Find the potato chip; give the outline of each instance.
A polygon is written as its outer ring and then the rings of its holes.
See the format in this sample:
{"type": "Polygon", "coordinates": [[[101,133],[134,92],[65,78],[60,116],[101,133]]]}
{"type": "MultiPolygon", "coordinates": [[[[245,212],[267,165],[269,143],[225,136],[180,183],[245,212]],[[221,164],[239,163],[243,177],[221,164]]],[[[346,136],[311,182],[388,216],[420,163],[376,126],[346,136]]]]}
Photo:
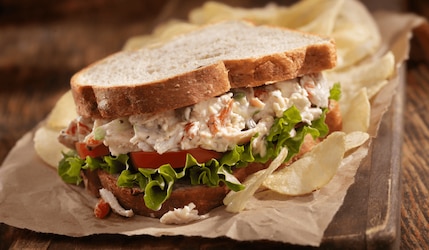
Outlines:
{"type": "Polygon", "coordinates": [[[232,191],[228,193],[226,197],[224,198],[223,202],[226,206],[226,211],[233,212],[238,212],[242,211],[245,207],[247,202],[254,194],[268,176],[273,173],[276,169],[282,165],[287,156],[288,152],[287,148],[283,148],[280,152],[278,156],[274,159],[266,169],[260,171],[256,174],[249,176],[243,184],[245,185],[245,189],[237,192],[232,191]]]}
{"type": "Polygon", "coordinates": [[[345,68],[351,66],[373,54],[381,45],[381,36],[379,32],[378,27],[371,15],[364,5],[359,1],[345,1],[335,22],[335,26],[333,31],[330,35],[335,41],[337,49],[338,59],[338,64],[336,68],[339,69],[345,68]]]}
{"type": "Polygon", "coordinates": [[[67,91],[66,93],[61,96],[48,116],[45,124],[36,131],[34,138],[34,147],[36,152],[40,157],[44,161],[50,166],[56,168],[59,162],[62,158],[62,151],[67,151],[68,149],[57,140],[60,130],[67,127],[71,121],[77,117],[75,106],[71,91],[67,91]]]}
{"type": "Polygon", "coordinates": [[[286,27],[329,36],[332,32],[336,18],[343,4],[344,0],[328,0],[324,1],[314,0],[305,0],[297,3],[289,7],[279,6],[273,4],[269,4],[261,8],[246,8],[232,7],[223,3],[213,2],[207,2],[202,7],[194,9],[189,16],[189,22],[200,25],[226,20],[247,20],[259,24],[267,24],[286,27]]]}
{"type": "Polygon", "coordinates": [[[290,165],[268,176],[263,183],[263,186],[278,193],[292,196],[305,195],[319,189],[329,182],[335,174],[342,161],[346,148],[346,134],[342,132],[334,132],[301,158],[290,165]]]}
{"type": "Polygon", "coordinates": [[[154,30],[152,34],[147,35],[135,36],[128,39],[124,45],[123,50],[135,50],[143,48],[153,48],[161,45],[167,41],[178,35],[186,33],[198,27],[198,26],[191,24],[187,22],[176,20],[171,20],[167,22],[160,25],[154,30]]]}
{"type": "Polygon", "coordinates": [[[371,99],[381,88],[387,84],[387,80],[395,73],[395,60],[392,53],[388,51],[383,57],[365,62],[343,71],[329,71],[325,72],[326,78],[332,82],[339,82],[341,85],[342,95],[342,99],[347,102],[352,97],[363,88],[367,89],[368,98],[371,99]]]}
{"type": "Polygon", "coordinates": [[[318,0],[303,0],[305,1],[300,1],[286,9],[286,8],[279,10],[275,24],[281,26],[322,35],[331,35],[335,25],[337,17],[344,3],[344,0],[326,0],[322,1],[318,0]]]}
{"type": "Polygon", "coordinates": [[[59,130],[52,129],[45,127],[40,127],[36,132],[34,138],[34,147],[36,152],[44,162],[46,162],[50,167],[57,168],[59,162],[62,158],[62,151],[66,152],[68,149],[57,140],[59,134],[59,130]]]}
{"type": "Polygon", "coordinates": [[[52,110],[48,116],[46,123],[46,127],[53,129],[58,129],[59,130],[68,126],[70,122],[77,117],[76,109],[75,106],[71,91],[67,91],[57,102],[52,110]]]}
{"type": "Polygon", "coordinates": [[[222,3],[216,2],[206,2],[202,7],[193,9],[189,15],[189,21],[194,24],[201,25],[227,20],[246,20],[254,22],[256,24],[271,24],[275,25],[279,11],[287,8],[283,7],[272,4],[269,4],[264,7],[260,8],[248,8],[232,7],[228,5],[222,3]]]}
{"type": "Polygon", "coordinates": [[[350,150],[358,147],[364,144],[369,138],[369,134],[365,132],[357,131],[353,131],[355,132],[348,133],[345,138],[345,144],[346,152],[350,150]]]}
{"type": "Polygon", "coordinates": [[[348,133],[356,131],[367,132],[369,127],[370,119],[371,106],[368,98],[366,89],[362,88],[354,97],[342,102],[340,106],[341,111],[343,119],[343,126],[342,131],[348,133]]]}

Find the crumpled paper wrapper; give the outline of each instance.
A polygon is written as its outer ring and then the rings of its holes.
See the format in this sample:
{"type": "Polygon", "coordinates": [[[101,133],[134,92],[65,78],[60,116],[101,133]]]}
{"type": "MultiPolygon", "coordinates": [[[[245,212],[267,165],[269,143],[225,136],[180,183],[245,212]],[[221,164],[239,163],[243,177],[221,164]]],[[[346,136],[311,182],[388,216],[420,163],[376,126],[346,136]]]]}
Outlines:
{"type": "MultiPolygon", "coordinates": [[[[8,155],[0,169],[0,221],[12,226],[36,231],[77,237],[103,233],[112,234],[139,235],[143,234],[156,236],[169,235],[201,236],[210,238],[224,236],[238,240],[268,240],[303,245],[319,246],[325,230],[342,204],[348,188],[354,181],[354,177],[362,159],[367,155],[368,143],[343,160],[342,164],[332,181],[318,191],[306,196],[298,197],[286,197],[267,191],[259,193],[250,200],[245,211],[235,214],[226,212],[222,206],[209,213],[209,218],[185,225],[163,225],[156,219],[138,216],[128,218],[112,215],[106,220],[95,219],[92,210],[97,201],[81,188],[65,184],[57,175],[55,170],[45,165],[38,157],[33,148],[33,139],[34,131],[30,131],[20,139],[8,155]],[[26,157],[22,157],[24,151],[26,157]]],[[[416,16],[390,13],[378,13],[374,15],[379,25],[384,41],[382,51],[393,50],[399,67],[407,58],[409,51],[409,41],[412,29],[425,20],[416,16]]],[[[395,77],[373,101],[370,131],[371,136],[375,136],[382,116],[389,106],[399,78],[395,77]]]]}

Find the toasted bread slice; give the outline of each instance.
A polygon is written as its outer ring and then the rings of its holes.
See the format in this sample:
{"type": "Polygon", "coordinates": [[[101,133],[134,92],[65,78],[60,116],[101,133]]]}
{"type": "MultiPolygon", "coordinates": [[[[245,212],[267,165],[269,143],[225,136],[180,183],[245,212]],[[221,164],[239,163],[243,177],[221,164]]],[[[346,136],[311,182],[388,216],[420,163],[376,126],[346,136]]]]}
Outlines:
{"type": "Polygon", "coordinates": [[[241,21],[229,21],[206,26],[177,37],[158,48],[119,52],[91,65],[74,75],[71,80],[71,86],[78,114],[87,117],[117,118],[134,114],[159,112],[191,105],[222,94],[233,88],[244,87],[254,87],[273,82],[291,79],[301,75],[318,72],[334,67],[336,63],[335,43],[328,38],[276,27],[257,26],[241,21]]]}

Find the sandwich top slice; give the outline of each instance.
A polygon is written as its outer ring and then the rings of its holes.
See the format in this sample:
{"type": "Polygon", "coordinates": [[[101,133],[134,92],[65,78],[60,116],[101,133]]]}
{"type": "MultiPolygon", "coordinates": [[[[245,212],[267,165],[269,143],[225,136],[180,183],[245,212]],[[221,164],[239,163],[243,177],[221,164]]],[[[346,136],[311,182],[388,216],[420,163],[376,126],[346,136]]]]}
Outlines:
{"type": "Polygon", "coordinates": [[[341,118],[336,100],[339,98],[338,86],[327,82],[321,71],[335,66],[335,46],[332,40],[314,35],[268,26],[255,26],[246,22],[230,21],[207,26],[176,38],[157,48],[117,53],[91,65],[73,76],[70,84],[79,116],[59,136],[60,142],[75,150],[64,155],[59,167],[59,174],[66,182],[78,184],[84,179],[87,188],[97,195],[99,189],[104,188],[112,192],[122,206],[141,215],[159,217],[168,211],[193,203],[201,214],[221,205],[223,197],[231,190],[236,191],[243,189],[242,181],[250,174],[267,166],[278,154],[283,147],[288,147],[288,153],[284,166],[307,151],[331,132],[341,129],[341,118]]]}
{"type": "Polygon", "coordinates": [[[317,73],[335,66],[336,62],[335,45],[331,39],[276,27],[256,26],[246,22],[230,21],[208,26],[178,37],[155,49],[143,49],[135,51],[122,51],[104,59],[75,74],[71,81],[71,86],[79,115],[86,117],[116,118],[134,114],[158,112],[188,106],[227,92],[232,88],[245,87],[255,87],[269,83],[292,79],[305,74],[317,73]]]}

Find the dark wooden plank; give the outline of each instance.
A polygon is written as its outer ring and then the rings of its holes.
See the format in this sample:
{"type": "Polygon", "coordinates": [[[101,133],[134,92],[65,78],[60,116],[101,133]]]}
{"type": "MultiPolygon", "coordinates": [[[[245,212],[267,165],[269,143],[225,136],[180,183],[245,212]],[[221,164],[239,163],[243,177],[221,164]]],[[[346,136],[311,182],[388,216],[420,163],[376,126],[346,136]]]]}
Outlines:
{"type": "Polygon", "coordinates": [[[413,65],[408,74],[407,99],[405,111],[404,128],[404,153],[402,173],[403,175],[403,196],[401,212],[402,237],[401,248],[406,249],[427,249],[429,245],[429,206],[429,117],[429,69],[427,64],[421,65],[413,65]]]}
{"type": "Polygon", "coordinates": [[[322,244],[322,248],[351,249],[398,249],[400,241],[400,180],[403,128],[402,124],[404,99],[404,83],[405,71],[402,69],[401,80],[397,94],[394,98],[391,106],[382,119],[377,137],[373,141],[368,155],[362,162],[356,175],[355,182],[349,189],[342,206],[327,229],[322,244]]]}
{"type": "Polygon", "coordinates": [[[368,249],[398,249],[400,244],[400,216],[401,194],[401,180],[402,158],[404,106],[405,94],[405,65],[400,72],[400,77],[398,90],[393,99],[392,105],[382,121],[377,138],[374,142],[374,147],[379,151],[373,151],[373,155],[371,158],[371,165],[370,190],[368,202],[368,211],[366,237],[368,249]]]}

